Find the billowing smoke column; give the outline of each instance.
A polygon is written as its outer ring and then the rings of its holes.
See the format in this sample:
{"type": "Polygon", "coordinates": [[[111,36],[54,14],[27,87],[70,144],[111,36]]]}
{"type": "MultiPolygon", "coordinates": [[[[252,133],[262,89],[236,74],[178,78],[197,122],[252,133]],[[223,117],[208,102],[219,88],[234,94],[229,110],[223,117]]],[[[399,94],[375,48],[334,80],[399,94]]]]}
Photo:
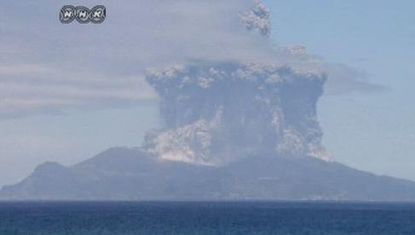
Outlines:
{"type": "Polygon", "coordinates": [[[255,5],[252,9],[245,13],[241,15],[241,20],[245,23],[246,27],[248,30],[252,30],[257,29],[261,34],[265,36],[269,36],[271,32],[270,12],[269,11],[259,0],[255,0],[255,5]]]}
{"type": "Polygon", "coordinates": [[[176,66],[163,71],[149,72],[147,79],[158,93],[161,99],[161,116],[165,123],[165,129],[147,135],[146,146],[148,150],[164,159],[190,162],[199,164],[220,165],[245,157],[253,157],[266,154],[278,157],[310,157],[325,158],[326,154],[321,144],[322,133],[316,118],[316,104],[323,91],[323,85],[326,79],[324,75],[304,74],[293,71],[289,68],[269,65],[243,64],[221,64],[196,65],[184,67],[176,66]]]}
{"type": "MultiPolygon", "coordinates": [[[[160,96],[161,102],[161,117],[164,122],[164,128],[148,134],[146,138],[145,149],[162,159],[209,165],[223,165],[242,158],[263,156],[288,157],[298,158],[311,157],[319,158],[328,160],[328,155],[321,144],[322,132],[316,117],[316,104],[323,92],[323,88],[326,78],[324,74],[301,72],[286,66],[242,63],[203,63],[198,63],[194,65],[184,66],[174,66],[165,70],[148,72],[147,80],[160,96]]],[[[268,36],[270,32],[269,12],[258,0],[253,9],[241,15],[243,21],[249,30],[258,30],[263,36],[268,36]]]]}

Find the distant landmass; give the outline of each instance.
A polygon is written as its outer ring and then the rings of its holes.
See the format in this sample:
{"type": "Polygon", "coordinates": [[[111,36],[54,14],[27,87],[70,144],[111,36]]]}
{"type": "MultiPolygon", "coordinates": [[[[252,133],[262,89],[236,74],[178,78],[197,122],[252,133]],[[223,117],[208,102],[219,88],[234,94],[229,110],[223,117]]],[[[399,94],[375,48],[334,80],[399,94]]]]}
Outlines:
{"type": "MultiPolygon", "coordinates": [[[[348,167],[336,162],[323,145],[323,132],[318,121],[317,108],[318,100],[324,93],[325,84],[330,74],[326,73],[326,65],[314,56],[308,55],[305,47],[275,48],[267,39],[271,30],[269,10],[259,1],[255,1],[251,9],[244,13],[238,13],[241,23],[250,31],[260,33],[257,43],[263,43],[271,52],[259,57],[235,59],[206,59],[189,57],[184,63],[161,69],[157,68],[146,71],[146,80],[159,96],[161,128],[148,131],[141,148],[112,148],[91,159],[69,167],[49,162],[38,166],[31,175],[18,184],[3,187],[0,192],[0,199],[7,200],[347,200],[370,201],[415,201],[415,182],[375,175],[348,167]]],[[[228,53],[226,42],[223,46],[223,55],[228,53]]]]}
{"type": "Polygon", "coordinates": [[[196,165],[181,162],[158,159],[138,148],[112,148],[88,160],[71,167],[66,167],[56,163],[46,163],[41,165],[27,178],[16,185],[3,187],[0,193],[0,198],[4,200],[346,200],[369,201],[415,201],[415,183],[410,181],[375,175],[353,169],[335,162],[329,162],[313,158],[303,159],[293,159],[269,156],[250,157],[221,167],[196,165]]]}
{"type": "Polygon", "coordinates": [[[415,201],[415,182],[371,174],[356,170],[335,162],[322,144],[323,133],[317,120],[317,101],[323,93],[323,87],[327,77],[324,73],[309,72],[303,65],[295,66],[229,63],[203,63],[195,65],[173,67],[148,73],[147,79],[161,98],[160,114],[165,126],[160,129],[149,131],[141,148],[113,148],[77,165],[66,167],[56,163],[45,163],[36,168],[31,175],[18,184],[4,187],[0,192],[0,198],[6,200],[346,200],[369,201],[415,201]]]}
{"type": "Polygon", "coordinates": [[[149,73],[147,79],[159,94],[161,101],[160,115],[165,124],[162,129],[149,131],[141,148],[113,148],[77,165],[66,167],[56,163],[45,163],[36,168],[30,176],[16,185],[3,187],[0,193],[0,199],[17,200],[347,200],[370,201],[415,201],[415,182],[371,174],[356,170],[335,162],[327,152],[321,142],[323,133],[317,120],[317,100],[322,95],[326,75],[275,65],[239,64],[232,63],[202,64],[183,67],[175,67],[149,73]]]}

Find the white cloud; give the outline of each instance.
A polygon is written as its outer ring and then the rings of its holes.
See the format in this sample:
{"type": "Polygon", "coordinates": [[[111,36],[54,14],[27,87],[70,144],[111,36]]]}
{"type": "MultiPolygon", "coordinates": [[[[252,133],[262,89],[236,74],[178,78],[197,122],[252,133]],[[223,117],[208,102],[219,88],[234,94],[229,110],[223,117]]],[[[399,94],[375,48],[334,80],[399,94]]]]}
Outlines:
{"type": "Polygon", "coordinates": [[[153,100],[156,96],[153,91],[144,80],[142,76],[120,77],[115,79],[112,77],[107,77],[103,74],[83,73],[74,72],[65,74],[56,69],[44,65],[28,64],[22,64],[24,65],[0,66],[0,117],[8,117],[37,111],[54,109],[58,110],[64,107],[81,107],[91,105],[113,104],[138,102],[146,100],[153,100]]]}
{"type": "MultiPolygon", "coordinates": [[[[122,102],[131,102],[156,98],[154,93],[144,81],[142,74],[147,67],[163,67],[170,64],[198,60],[268,60],[274,56],[270,51],[270,42],[256,33],[247,31],[240,17],[241,13],[248,11],[255,3],[251,0],[229,0],[225,1],[215,0],[210,1],[172,0],[162,1],[158,0],[124,1],[122,3],[105,0],[99,3],[107,6],[108,14],[106,22],[101,25],[60,24],[57,18],[58,10],[68,2],[46,0],[34,4],[12,1],[1,2],[0,26],[2,35],[0,39],[0,89],[0,116],[10,112],[23,113],[33,110],[45,108],[54,108],[101,103],[122,102]]],[[[99,2],[90,2],[79,1],[72,4],[92,6],[99,2]]]]}
{"type": "MultiPolygon", "coordinates": [[[[30,4],[26,1],[1,1],[0,6],[0,116],[12,116],[29,113],[41,109],[59,109],[71,106],[100,105],[106,106],[114,104],[128,103],[157,98],[155,94],[143,80],[144,70],[150,67],[162,67],[173,64],[184,64],[196,61],[214,61],[273,62],[290,63],[285,56],[276,53],[271,40],[253,31],[247,31],[246,27],[256,29],[266,35],[270,33],[269,13],[263,5],[254,0],[216,0],[204,1],[182,0],[126,0],[121,3],[109,0],[95,1],[76,1],[72,3],[90,6],[96,4],[105,4],[108,10],[107,21],[101,25],[82,25],[75,23],[63,26],[57,18],[58,11],[67,1],[60,1],[46,0],[30,4]]],[[[353,83],[353,79],[341,79],[340,82],[351,82],[351,88],[361,88],[366,82],[353,83]]],[[[314,64],[306,69],[315,69],[314,64]]]]}

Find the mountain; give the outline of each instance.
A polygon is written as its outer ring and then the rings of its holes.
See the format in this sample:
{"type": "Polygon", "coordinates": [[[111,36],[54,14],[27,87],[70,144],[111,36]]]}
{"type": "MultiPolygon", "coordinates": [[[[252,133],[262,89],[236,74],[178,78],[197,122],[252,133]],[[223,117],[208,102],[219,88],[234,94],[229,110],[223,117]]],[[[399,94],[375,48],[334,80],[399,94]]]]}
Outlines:
{"type": "Polygon", "coordinates": [[[112,148],[90,159],[70,167],[50,162],[41,165],[27,178],[16,185],[4,187],[0,192],[0,199],[25,200],[250,200],[348,200],[371,201],[415,201],[415,183],[384,176],[378,176],[353,169],[333,161],[322,144],[323,132],[317,119],[317,103],[323,92],[327,74],[279,65],[233,63],[213,63],[207,62],[182,66],[176,66],[148,72],[146,79],[160,96],[160,117],[163,123],[160,129],[148,131],[142,148],[112,148]]]}
{"type": "Polygon", "coordinates": [[[67,167],[54,163],[45,163],[36,168],[30,176],[18,184],[11,186],[5,186],[0,192],[0,199],[7,200],[347,200],[370,201],[415,201],[415,183],[409,181],[383,176],[379,176],[356,170],[335,162],[329,162],[313,158],[296,159],[271,156],[253,156],[222,166],[207,166],[160,159],[138,148],[112,148],[88,160],[71,167],[67,167]]]}

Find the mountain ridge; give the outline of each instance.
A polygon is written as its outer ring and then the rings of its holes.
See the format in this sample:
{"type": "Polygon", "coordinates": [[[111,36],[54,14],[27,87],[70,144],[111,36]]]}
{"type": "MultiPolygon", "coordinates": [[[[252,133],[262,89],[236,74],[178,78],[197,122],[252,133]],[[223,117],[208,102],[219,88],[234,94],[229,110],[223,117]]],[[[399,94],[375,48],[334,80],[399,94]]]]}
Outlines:
{"type": "Polygon", "coordinates": [[[415,182],[385,176],[381,176],[353,169],[337,162],[328,162],[311,158],[295,159],[271,156],[251,156],[223,166],[215,166],[195,165],[187,163],[163,160],[139,148],[111,148],[87,160],[70,167],[66,167],[56,163],[47,162],[37,167],[31,175],[16,185],[2,187],[0,191],[0,200],[130,200],[134,201],[147,200],[305,200],[350,201],[415,201],[415,182]]]}

